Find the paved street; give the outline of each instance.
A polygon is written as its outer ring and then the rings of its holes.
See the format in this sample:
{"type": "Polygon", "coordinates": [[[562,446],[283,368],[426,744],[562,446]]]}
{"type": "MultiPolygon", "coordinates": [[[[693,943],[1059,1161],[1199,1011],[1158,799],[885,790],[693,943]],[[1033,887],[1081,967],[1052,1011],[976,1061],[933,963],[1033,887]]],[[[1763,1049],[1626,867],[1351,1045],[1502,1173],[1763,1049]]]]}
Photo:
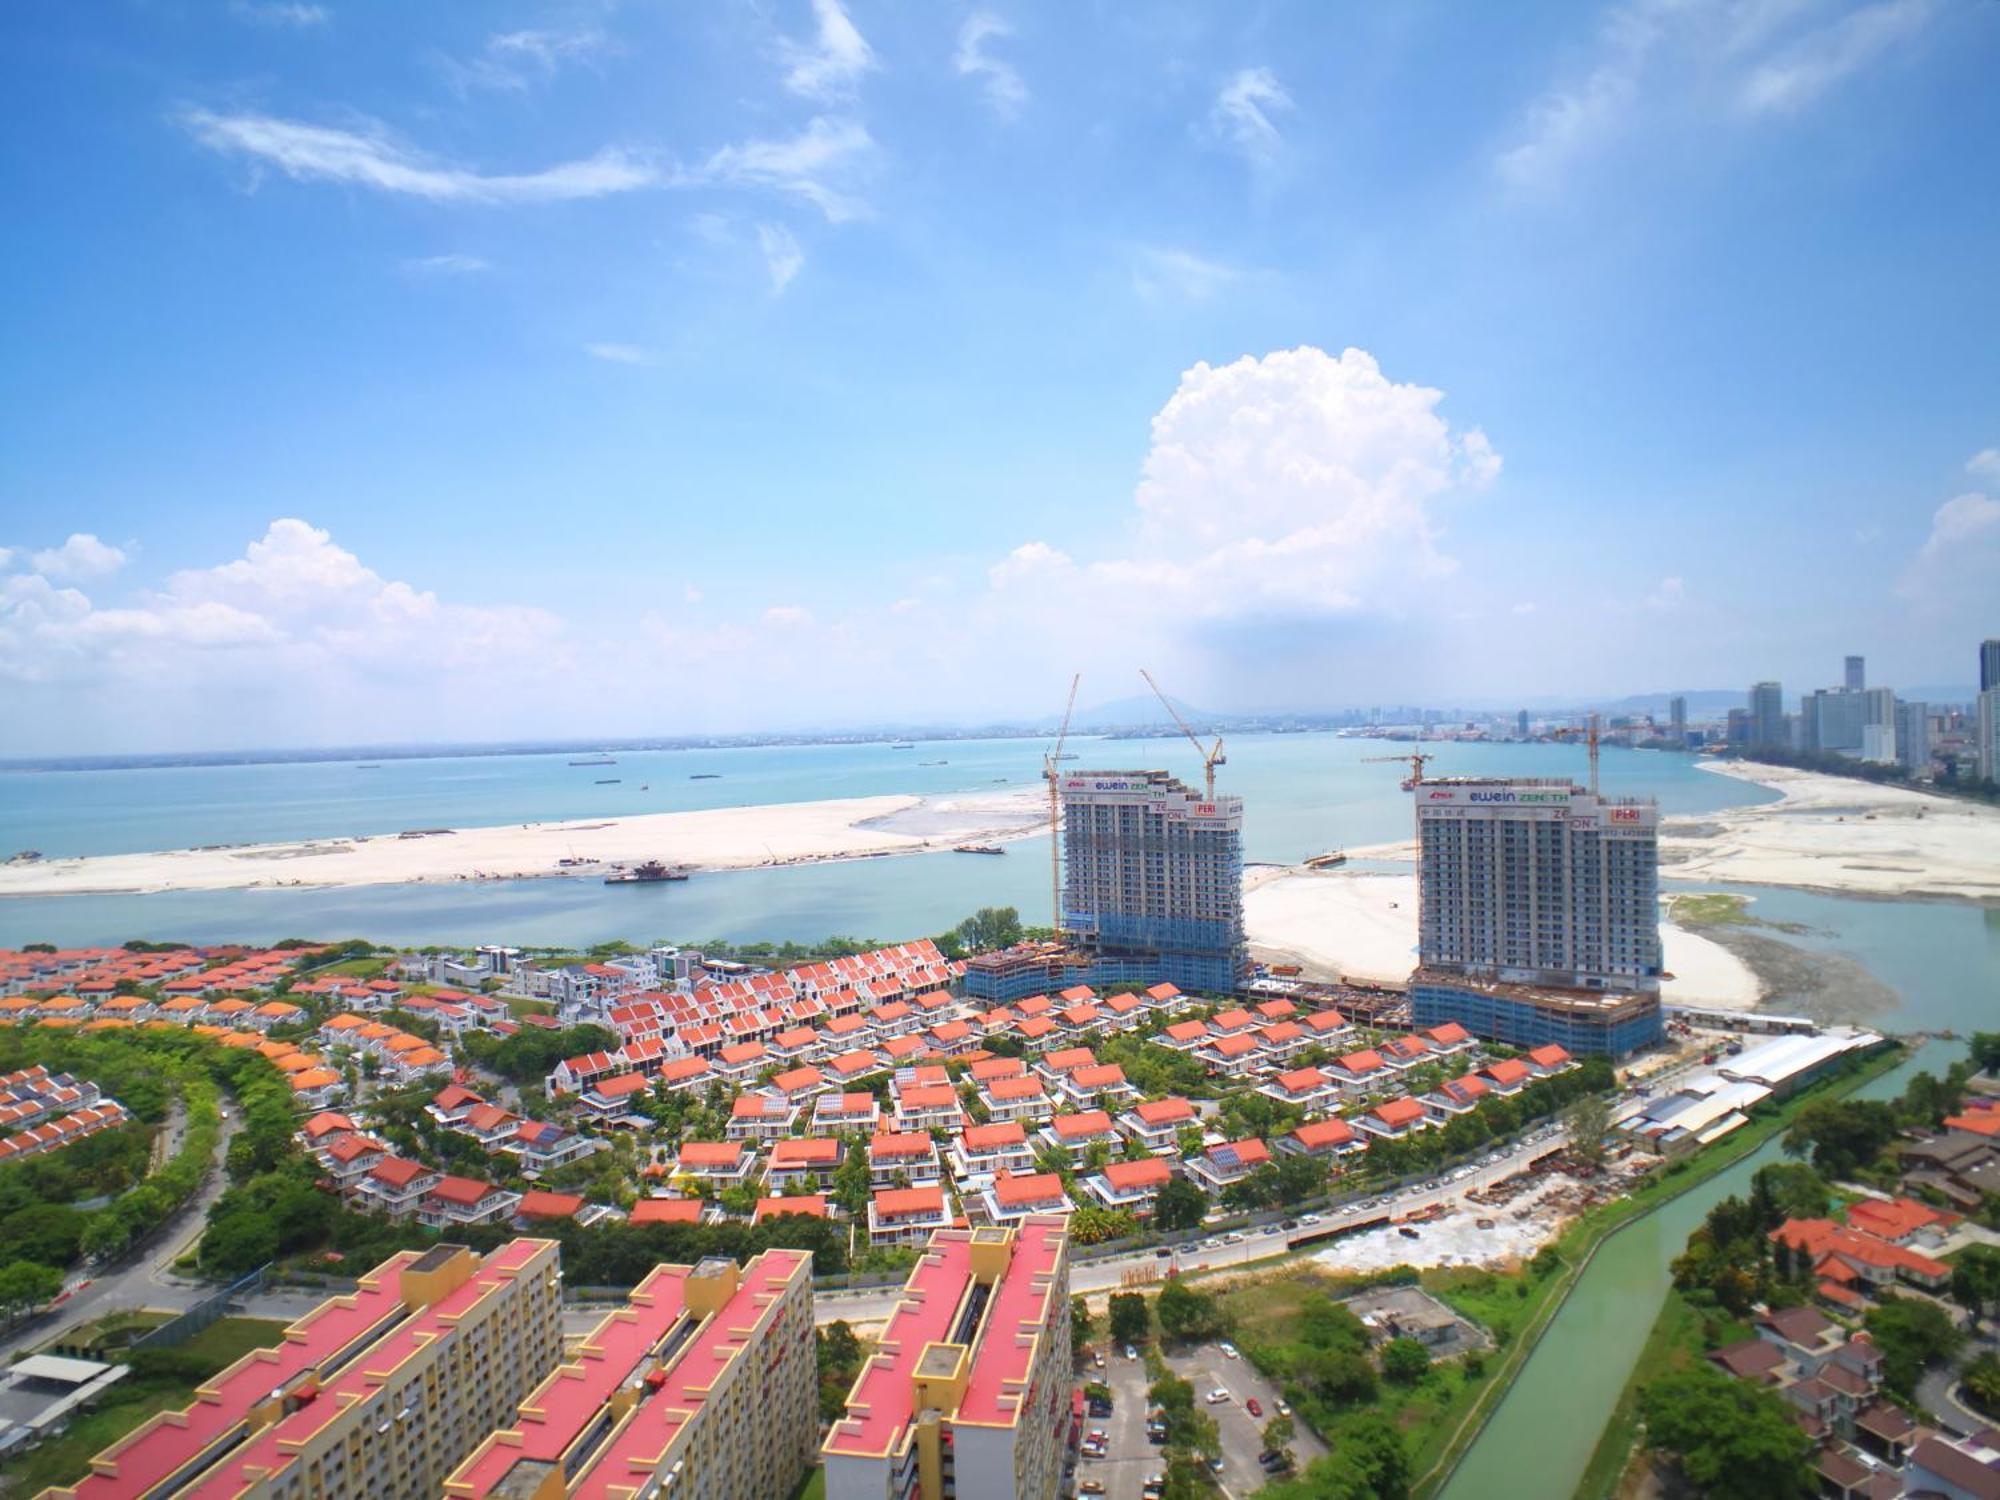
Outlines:
{"type": "MultiPolygon", "coordinates": [[[[1216,1344],[1166,1356],[1170,1369],[1193,1385],[1197,1404],[1217,1422],[1225,1467],[1217,1477],[1225,1493],[1241,1497],[1252,1492],[1270,1479],[1256,1461],[1263,1450],[1262,1428],[1275,1415],[1281,1391],[1242,1358],[1228,1359],[1216,1344]],[[1231,1400],[1210,1406],[1205,1398],[1217,1388],[1229,1391],[1231,1400]],[[1251,1416],[1246,1404],[1252,1397],[1260,1403],[1261,1415],[1251,1416]]],[[[1300,1468],[1326,1454],[1326,1446],[1302,1427],[1290,1446],[1300,1468]]]]}

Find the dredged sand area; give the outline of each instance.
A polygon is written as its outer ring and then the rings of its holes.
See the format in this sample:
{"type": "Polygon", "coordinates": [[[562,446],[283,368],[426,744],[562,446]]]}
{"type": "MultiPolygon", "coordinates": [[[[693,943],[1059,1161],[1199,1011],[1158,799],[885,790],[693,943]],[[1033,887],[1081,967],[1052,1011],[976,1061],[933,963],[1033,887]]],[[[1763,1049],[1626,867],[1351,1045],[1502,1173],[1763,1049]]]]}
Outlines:
{"type": "MultiPolygon", "coordinates": [[[[1299,964],[1310,977],[1402,982],[1416,963],[1416,884],[1414,874],[1270,869],[1254,871],[1246,882],[1245,922],[1253,954],[1268,961],[1299,964]]],[[[1763,988],[1751,967],[1719,943],[1673,923],[1663,909],[1661,931],[1666,969],[1673,975],[1661,992],[1670,1004],[1751,1010],[1761,1001],[1763,988]]]]}
{"type": "Polygon", "coordinates": [[[335,887],[564,876],[600,877],[613,865],[653,860],[690,870],[726,870],[891,855],[1023,837],[1046,829],[1046,797],[1037,789],[931,797],[897,795],[266,844],[55,859],[0,866],[0,896],[70,895],[292,887],[335,887]]]}

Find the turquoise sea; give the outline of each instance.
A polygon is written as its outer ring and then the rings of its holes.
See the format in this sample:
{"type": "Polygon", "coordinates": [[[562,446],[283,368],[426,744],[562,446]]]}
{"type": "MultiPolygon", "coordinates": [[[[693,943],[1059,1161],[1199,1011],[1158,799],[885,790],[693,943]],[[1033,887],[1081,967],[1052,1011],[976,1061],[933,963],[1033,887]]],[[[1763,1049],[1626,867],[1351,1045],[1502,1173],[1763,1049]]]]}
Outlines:
{"type": "MultiPolygon", "coordinates": [[[[49,855],[127,851],[909,792],[944,794],[1038,783],[1042,743],[1031,740],[949,741],[896,750],[886,744],[619,753],[616,767],[569,767],[570,755],[481,756],[383,762],[378,770],[334,763],[0,774],[0,851],[34,847],[49,855]]],[[[361,936],[402,944],[584,945],[609,940],[812,940],[835,933],[892,940],[942,931],[981,905],[1016,905],[1030,921],[1047,919],[1047,843],[1026,839],[1001,859],[943,853],[699,876],[683,885],[607,887],[594,880],[554,879],[433,885],[0,900],[0,943],[103,944],[136,937],[198,941],[361,936]]],[[[1904,997],[1889,1025],[1966,1028],[2000,1019],[2000,914],[1968,905],[1869,901],[1757,888],[1759,914],[1808,927],[1800,941],[1853,955],[1904,997]]],[[[1408,747],[1315,734],[1243,736],[1231,741],[1218,786],[1246,798],[1246,856],[1273,862],[1407,837],[1412,816],[1399,765],[1369,760],[1408,747]]],[[[1601,776],[1607,793],[1656,795],[1666,813],[1697,813],[1772,799],[1764,789],[1698,769],[1691,756],[1607,750],[1601,776]]],[[[1569,745],[1434,745],[1429,774],[1585,775],[1584,752],[1569,745]]],[[[1191,779],[1200,773],[1191,748],[1176,740],[1115,741],[1075,740],[1078,768],[1168,767],[1191,779]]]]}

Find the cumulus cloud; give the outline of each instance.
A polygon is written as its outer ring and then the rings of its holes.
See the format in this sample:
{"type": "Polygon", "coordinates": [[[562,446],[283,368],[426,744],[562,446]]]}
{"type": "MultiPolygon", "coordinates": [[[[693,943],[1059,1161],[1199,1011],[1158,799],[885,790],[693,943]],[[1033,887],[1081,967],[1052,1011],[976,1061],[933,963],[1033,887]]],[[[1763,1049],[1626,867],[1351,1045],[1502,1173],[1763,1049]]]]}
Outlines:
{"type": "Polygon", "coordinates": [[[60,588],[38,573],[0,579],[0,676],[36,683],[85,681],[143,692],[170,692],[203,681],[235,687],[289,683],[304,691],[324,673],[352,674],[382,687],[458,670],[518,665],[529,673],[560,635],[560,624],[544,611],[514,606],[492,608],[447,604],[431,592],[380,576],[320,529],[297,519],[280,519],[232,562],[173,573],[163,587],[116,606],[101,607],[76,588],[60,588]]]}
{"type": "Polygon", "coordinates": [[[811,0],[816,29],[810,42],[787,38],[780,42],[780,55],[785,65],[784,84],[791,92],[813,99],[836,100],[850,96],[862,76],[877,65],[871,48],[839,0],[811,0]]]}
{"type": "Polygon", "coordinates": [[[1293,101],[1269,67],[1254,67],[1237,71],[1222,85],[1210,113],[1209,124],[1218,139],[1232,146],[1254,166],[1267,166],[1274,161],[1282,146],[1282,137],[1274,117],[1294,110],[1293,101]]]}
{"type": "Polygon", "coordinates": [[[442,203],[524,204],[594,198],[659,185],[666,179],[657,165],[636,153],[614,148],[583,159],[524,173],[490,174],[432,160],[397,140],[380,122],[365,121],[353,129],[319,126],[254,112],[223,113],[192,107],[179,113],[178,124],[207,149],[279,170],[296,181],[333,182],[442,203]]]}
{"type": "Polygon", "coordinates": [[[1994,582],[2000,575],[2000,498],[1970,491],[1947,500],[1933,511],[1927,536],[1898,579],[1897,592],[1917,610],[1935,621],[1950,620],[1967,633],[1990,632],[1994,582]]]}
{"type": "Polygon", "coordinates": [[[1009,63],[994,55],[989,44],[1014,37],[1013,28],[996,16],[985,12],[977,12],[967,18],[960,30],[953,60],[957,74],[979,81],[990,107],[1004,119],[1010,119],[1018,113],[1028,98],[1028,91],[1018,71],[1009,63]]]}
{"type": "Polygon", "coordinates": [[[1967,472],[2000,488],[2000,448],[1987,448],[1975,454],[1965,465],[1967,472]]]}
{"type": "Polygon", "coordinates": [[[93,534],[75,533],[59,546],[34,552],[29,560],[35,572],[53,577],[84,580],[104,577],[116,572],[129,560],[121,548],[103,542],[93,534]]]}
{"type": "Polygon", "coordinates": [[[758,240],[773,294],[782,293],[804,265],[805,257],[795,237],[784,226],[761,223],[758,227],[758,240]]]}

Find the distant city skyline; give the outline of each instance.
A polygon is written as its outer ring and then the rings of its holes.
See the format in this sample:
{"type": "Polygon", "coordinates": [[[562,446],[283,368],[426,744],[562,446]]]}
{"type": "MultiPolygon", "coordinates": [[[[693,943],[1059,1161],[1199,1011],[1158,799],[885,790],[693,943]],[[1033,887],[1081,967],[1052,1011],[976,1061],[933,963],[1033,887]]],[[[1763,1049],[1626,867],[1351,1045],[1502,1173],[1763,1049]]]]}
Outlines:
{"type": "Polygon", "coordinates": [[[1971,686],[2000,571],[2000,279],[2000,201],[1974,143],[2000,136],[2000,7],[1884,0],[1741,8],[1700,0],[1631,22],[1629,6],[1084,14],[1050,3],[947,12],[810,0],[724,14],[326,4],[178,9],[13,8],[0,20],[7,339],[0,369],[0,756],[794,731],[885,723],[1033,722],[1054,715],[1071,672],[1120,699],[1147,665],[1176,697],[1223,714],[1413,704],[1513,707],[1786,683],[1785,697],[1842,683],[1846,655],[1899,694],[1971,686]]]}

